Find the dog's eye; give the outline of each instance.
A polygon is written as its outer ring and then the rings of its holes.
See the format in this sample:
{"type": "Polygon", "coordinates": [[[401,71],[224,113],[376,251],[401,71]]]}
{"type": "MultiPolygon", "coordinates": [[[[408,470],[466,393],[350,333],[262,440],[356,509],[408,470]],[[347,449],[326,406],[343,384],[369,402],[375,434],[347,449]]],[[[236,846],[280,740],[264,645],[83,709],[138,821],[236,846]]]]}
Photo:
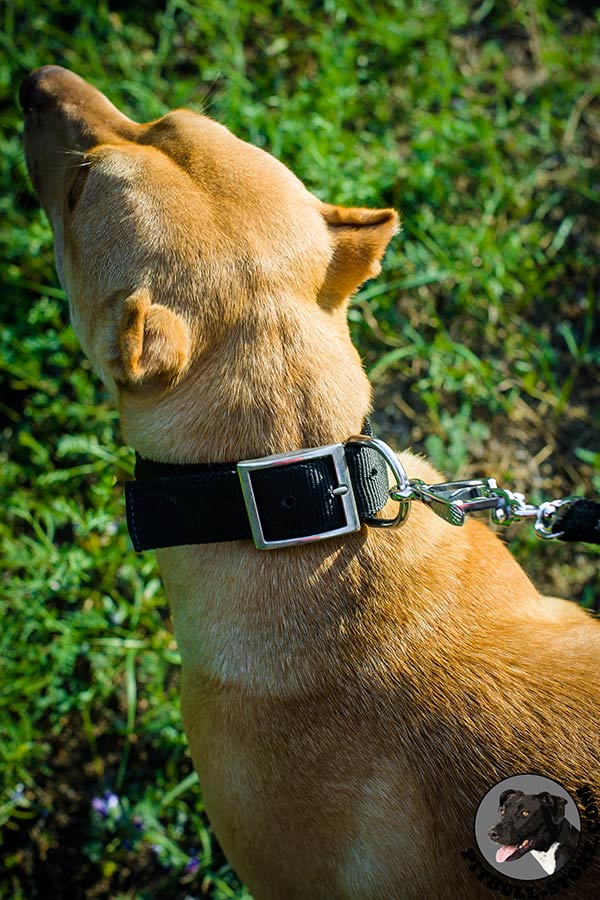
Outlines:
{"type": "Polygon", "coordinates": [[[529,812],[527,810],[523,810],[521,813],[522,818],[523,817],[525,817],[529,816],[529,812]]]}
{"type": "Polygon", "coordinates": [[[503,806],[499,811],[501,816],[504,816],[505,814],[505,809],[503,806]]]}

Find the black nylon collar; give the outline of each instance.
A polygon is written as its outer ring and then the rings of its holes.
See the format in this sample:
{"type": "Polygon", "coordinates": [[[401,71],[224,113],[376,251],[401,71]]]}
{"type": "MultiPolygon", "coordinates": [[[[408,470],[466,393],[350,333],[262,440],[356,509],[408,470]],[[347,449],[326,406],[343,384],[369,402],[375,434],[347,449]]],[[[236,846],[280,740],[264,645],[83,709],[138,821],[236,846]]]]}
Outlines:
{"type": "MultiPolygon", "coordinates": [[[[153,462],[136,455],[135,481],[125,483],[127,522],[135,551],[175,546],[251,539],[252,530],[241,486],[236,463],[179,465],[153,462]]],[[[339,483],[331,456],[325,455],[318,458],[260,470],[252,474],[252,486],[265,539],[269,541],[298,540],[342,528],[347,523],[343,498],[335,493],[339,483]]],[[[384,507],[390,495],[385,463],[379,454],[368,447],[349,444],[344,449],[357,511],[360,519],[371,518],[384,507]]],[[[362,433],[372,434],[370,423],[366,419],[362,433]]]]}

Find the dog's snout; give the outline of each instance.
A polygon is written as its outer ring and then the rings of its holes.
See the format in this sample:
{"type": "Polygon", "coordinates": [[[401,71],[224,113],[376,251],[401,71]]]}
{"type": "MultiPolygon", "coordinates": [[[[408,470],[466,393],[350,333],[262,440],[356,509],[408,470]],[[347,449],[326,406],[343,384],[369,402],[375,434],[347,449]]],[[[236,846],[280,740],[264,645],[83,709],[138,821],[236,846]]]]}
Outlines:
{"type": "Polygon", "coordinates": [[[490,839],[496,841],[498,838],[498,834],[497,830],[493,827],[488,831],[488,835],[490,839]]]}

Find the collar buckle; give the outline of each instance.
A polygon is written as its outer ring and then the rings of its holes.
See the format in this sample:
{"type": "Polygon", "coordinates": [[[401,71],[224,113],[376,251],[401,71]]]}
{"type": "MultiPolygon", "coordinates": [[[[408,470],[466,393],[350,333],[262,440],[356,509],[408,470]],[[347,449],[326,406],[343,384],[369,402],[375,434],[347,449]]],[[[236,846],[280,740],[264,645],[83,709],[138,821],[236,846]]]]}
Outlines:
{"type": "Polygon", "coordinates": [[[258,459],[246,460],[237,463],[237,469],[254,544],[257,549],[274,549],[304,544],[358,531],[361,525],[345,453],[341,442],[327,446],[296,451],[269,456],[258,459]],[[265,536],[251,478],[256,472],[277,467],[291,465],[325,457],[331,457],[337,480],[337,486],[332,489],[332,493],[341,500],[345,521],[345,525],[328,531],[280,540],[268,540],[265,536]]]}

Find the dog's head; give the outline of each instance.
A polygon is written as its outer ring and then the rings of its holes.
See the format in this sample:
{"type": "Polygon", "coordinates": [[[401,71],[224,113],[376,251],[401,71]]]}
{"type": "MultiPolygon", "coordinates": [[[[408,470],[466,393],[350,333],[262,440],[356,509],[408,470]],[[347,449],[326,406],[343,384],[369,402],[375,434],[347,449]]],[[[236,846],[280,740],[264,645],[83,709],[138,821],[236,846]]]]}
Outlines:
{"type": "Polygon", "coordinates": [[[553,842],[565,818],[566,799],[546,792],[526,796],[522,791],[509,789],[503,792],[499,799],[500,821],[487,832],[492,840],[502,845],[495,856],[498,862],[513,861],[518,859],[528,852],[535,850],[546,851],[553,842]]]}
{"type": "Polygon", "coordinates": [[[58,66],[47,66],[27,76],[20,91],[25,117],[25,150],[30,175],[53,227],[58,272],[70,301],[73,324],[83,346],[111,389],[130,388],[149,380],[167,385],[182,377],[190,365],[228,327],[259,315],[271,303],[317,304],[326,315],[335,317],[357,285],[378,273],[380,259],[397,226],[397,214],[391,209],[344,208],[321,202],[282,164],[265,152],[241,140],[207,117],[181,108],[145,125],[125,117],[104,95],[78,76],[58,66]]]}

